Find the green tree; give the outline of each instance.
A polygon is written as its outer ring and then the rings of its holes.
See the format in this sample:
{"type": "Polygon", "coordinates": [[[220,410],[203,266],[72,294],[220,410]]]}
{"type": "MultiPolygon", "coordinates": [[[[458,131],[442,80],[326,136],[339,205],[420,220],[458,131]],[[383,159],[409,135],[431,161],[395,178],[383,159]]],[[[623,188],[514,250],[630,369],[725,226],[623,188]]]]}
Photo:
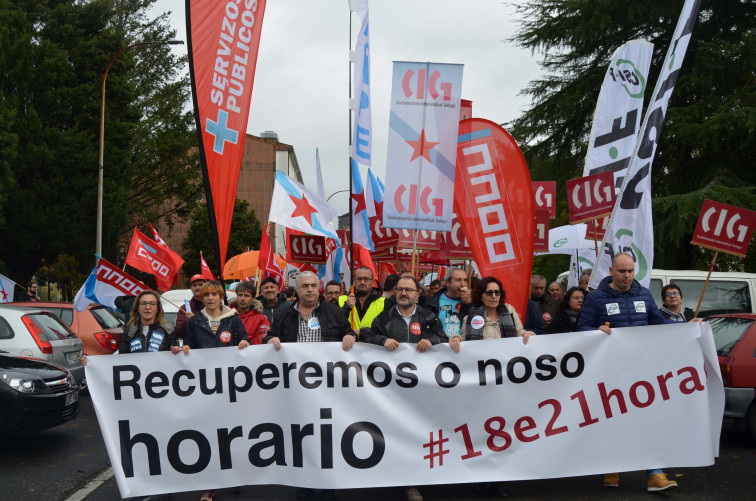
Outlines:
{"type": "MultiPolygon", "coordinates": [[[[756,2],[745,0],[702,0],[691,42],[666,115],[652,172],[656,268],[706,268],[712,253],[689,244],[703,199],[707,198],[747,208],[756,207],[756,143],[756,2]]],[[[606,66],[613,51],[628,40],[642,38],[655,44],[649,88],[653,88],[683,4],[678,0],[637,0],[632,2],[573,0],[535,0],[518,8],[523,20],[514,41],[522,46],[543,54],[542,65],[547,75],[530,83],[523,92],[532,98],[533,106],[512,123],[512,132],[522,146],[534,180],[557,179],[560,198],[565,200],[564,181],[581,175],[595,106],[606,66]]],[[[756,272],[756,250],[752,245],[748,256],[742,261],[726,258],[719,261],[721,270],[736,267],[756,272]]]]}
{"type": "MultiPolygon", "coordinates": [[[[182,244],[185,263],[182,267],[182,273],[187,276],[199,273],[200,251],[202,251],[204,257],[216,278],[220,279],[221,270],[217,270],[214,247],[210,229],[210,223],[206,205],[203,203],[195,208],[190,217],[191,223],[187,236],[182,244]]],[[[262,233],[262,226],[255,213],[254,209],[249,209],[249,202],[237,198],[234,205],[233,216],[227,253],[227,258],[240,254],[248,247],[252,250],[259,250],[262,233]]]]}
{"type": "MultiPolygon", "coordinates": [[[[16,2],[0,0],[0,140],[4,146],[0,166],[0,258],[18,281],[26,281],[43,261],[53,262],[59,254],[67,254],[75,258],[84,273],[94,264],[100,100],[100,87],[104,70],[111,57],[122,48],[137,41],[173,39],[166,16],[149,21],[144,14],[155,0],[104,1],[46,0],[38,2],[16,2]]],[[[187,110],[188,78],[179,74],[185,59],[174,56],[167,46],[145,46],[125,52],[110,69],[107,82],[103,239],[103,256],[117,262],[119,242],[135,223],[168,215],[186,216],[199,195],[199,166],[190,153],[196,142],[191,115],[187,110]]]]}

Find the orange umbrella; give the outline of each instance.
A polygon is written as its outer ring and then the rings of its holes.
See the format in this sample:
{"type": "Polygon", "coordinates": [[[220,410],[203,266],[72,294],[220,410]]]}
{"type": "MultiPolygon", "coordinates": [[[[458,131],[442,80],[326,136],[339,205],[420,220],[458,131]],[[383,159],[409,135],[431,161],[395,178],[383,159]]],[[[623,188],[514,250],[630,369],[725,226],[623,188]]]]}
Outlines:
{"type": "MultiPolygon", "coordinates": [[[[224,266],[223,275],[224,280],[235,279],[242,280],[247,279],[256,275],[258,270],[259,251],[248,251],[230,258],[224,266]]],[[[287,262],[277,255],[275,255],[277,263],[284,273],[287,262]]]]}

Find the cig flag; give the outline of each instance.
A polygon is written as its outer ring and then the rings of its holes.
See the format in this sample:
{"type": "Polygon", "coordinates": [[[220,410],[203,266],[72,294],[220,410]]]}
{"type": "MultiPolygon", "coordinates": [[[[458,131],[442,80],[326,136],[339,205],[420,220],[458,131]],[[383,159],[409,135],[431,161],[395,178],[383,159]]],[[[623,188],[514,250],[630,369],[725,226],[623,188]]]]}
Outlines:
{"type": "Polygon", "coordinates": [[[206,200],[221,270],[225,261],[243,151],[255,70],[266,0],[223,2],[212,0],[187,0],[186,16],[189,65],[206,200]]]}
{"type": "Polygon", "coordinates": [[[335,229],[330,221],[337,215],[336,210],[324,199],[306,187],[277,170],[269,217],[269,221],[277,223],[289,228],[311,234],[320,235],[339,241],[335,229]]]}
{"type": "Polygon", "coordinates": [[[383,228],[419,229],[442,231],[450,231],[453,217],[453,199],[455,175],[455,162],[463,66],[455,64],[446,64],[407,62],[394,62],[387,159],[386,186],[383,220],[383,228]]]}
{"type": "Polygon", "coordinates": [[[350,9],[356,12],[360,20],[361,25],[355,47],[355,59],[353,80],[354,120],[354,128],[352,140],[352,159],[367,166],[371,165],[372,136],[370,90],[370,65],[368,21],[368,0],[350,0],[350,9]]]}
{"type": "Polygon", "coordinates": [[[97,264],[75,297],[74,306],[77,311],[84,311],[92,301],[116,310],[115,299],[121,296],[135,296],[144,290],[150,290],[147,286],[104,259],[100,258],[97,264]]]}
{"type": "Polygon", "coordinates": [[[610,170],[614,172],[615,185],[618,189],[621,185],[637,141],[637,135],[641,121],[643,102],[653,50],[653,44],[642,40],[632,40],[616,50],[607,69],[596,106],[583,173],[583,177],[610,170]]]}
{"type": "Polygon", "coordinates": [[[595,289],[604,277],[608,275],[612,257],[620,252],[627,252],[634,257],[636,271],[635,278],[646,288],[650,284],[654,253],[654,244],[651,193],[651,170],[653,161],[669,101],[682,66],[698,13],[700,0],[686,0],[667,53],[639,134],[637,144],[620,192],[609,222],[590,281],[589,286],[595,289]]]}

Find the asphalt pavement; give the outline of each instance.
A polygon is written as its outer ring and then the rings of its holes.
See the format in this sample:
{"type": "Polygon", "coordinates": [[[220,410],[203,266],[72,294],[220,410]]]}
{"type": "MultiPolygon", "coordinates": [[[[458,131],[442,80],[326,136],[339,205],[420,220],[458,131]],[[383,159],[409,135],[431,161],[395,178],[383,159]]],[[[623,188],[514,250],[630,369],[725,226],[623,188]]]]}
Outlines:
{"type": "MultiPolygon", "coordinates": [[[[108,470],[110,466],[89,395],[82,395],[80,414],[73,422],[35,434],[0,435],[0,495],[2,500],[45,501],[112,501],[121,499],[116,484],[108,470]]],[[[631,500],[650,500],[662,498],[681,500],[756,500],[756,445],[751,443],[744,431],[729,420],[724,421],[719,456],[714,467],[666,469],[668,476],[680,483],[680,488],[671,493],[651,494],[646,492],[644,472],[621,473],[619,489],[607,489],[602,486],[602,477],[597,475],[568,478],[508,482],[510,499],[580,500],[589,499],[631,500]]],[[[287,486],[266,485],[262,486],[243,486],[237,493],[230,489],[217,490],[216,501],[278,500],[293,501],[295,488],[287,486]]],[[[426,501],[437,500],[483,501],[497,499],[490,493],[477,493],[471,484],[423,486],[419,488],[426,501]]],[[[401,487],[337,490],[336,500],[379,501],[404,498],[404,491],[401,487]]],[[[168,495],[152,496],[151,501],[199,501],[200,492],[183,492],[168,495]]],[[[317,494],[311,500],[321,499],[317,494]]]]}

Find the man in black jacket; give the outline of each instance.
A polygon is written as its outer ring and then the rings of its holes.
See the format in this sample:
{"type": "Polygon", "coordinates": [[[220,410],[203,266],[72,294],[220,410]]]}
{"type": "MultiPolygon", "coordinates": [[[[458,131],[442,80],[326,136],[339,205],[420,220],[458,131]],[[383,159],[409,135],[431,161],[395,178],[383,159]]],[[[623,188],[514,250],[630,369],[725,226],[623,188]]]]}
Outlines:
{"type": "MultiPolygon", "coordinates": [[[[324,301],[320,301],[318,277],[313,272],[304,271],[297,278],[297,300],[289,307],[276,312],[269,335],[263,339],[263,344],[273,344],[277,350],[281,350],[281,343],[292,342],[341,342],[344,351],[350,350],[356,341],[349,324],[338,306],[324,301]]],[[[296,493],[296,499],[304,499],[310,497],[312,490],[307,488],[297,488],[296,493]]],[[[335,493],[333,489],[324,489],[321,493],[321,499],[334,499],[335,493]]]]}
{"type": "MultiPolygon", "coordinates": [[[[442,324],[435,313],[418,305],[417,302],[420,292],[419,284],[415,278],[403,276],[399,281],[396,288],[397,305],[383,311],[373,322],[371,328],[365,328],[361,330],[360,335],[363,341],[382,346],[391,351],[397,348],[401,342],[415,343],[417,352],[425,352],[433,345],[447,342],[447,337],[444,333],[442,324]]],[[[460,336],[454,336],[449,341],[453,350],[459,352],[460,336]]]]}
{"type": "Polygon", "coordinates": [[[320,300],[318,288],[319,284],[318,277],[314,273],[307,271],[301,273],[297,279],[297,292],[298,300],[290,307],[275,315],[269,335],[263,340],[264,344],[271,343],[279,350],[282,342],[342,342],[343,350],[348,351],[354,345],[355,338],[347,321],[338,306],[320,300]]]}
{"type": "Polygon", "coordinates": [[[261,284],[261,294],[257,299],[263,304],[263,313],[266,317],[271,325],[273,324],[275,317],[285,310],[291,307],[292,303],[287,300],[285,293],[279,293],[279,286],[273,277],[266,277],[261,284]]]}

